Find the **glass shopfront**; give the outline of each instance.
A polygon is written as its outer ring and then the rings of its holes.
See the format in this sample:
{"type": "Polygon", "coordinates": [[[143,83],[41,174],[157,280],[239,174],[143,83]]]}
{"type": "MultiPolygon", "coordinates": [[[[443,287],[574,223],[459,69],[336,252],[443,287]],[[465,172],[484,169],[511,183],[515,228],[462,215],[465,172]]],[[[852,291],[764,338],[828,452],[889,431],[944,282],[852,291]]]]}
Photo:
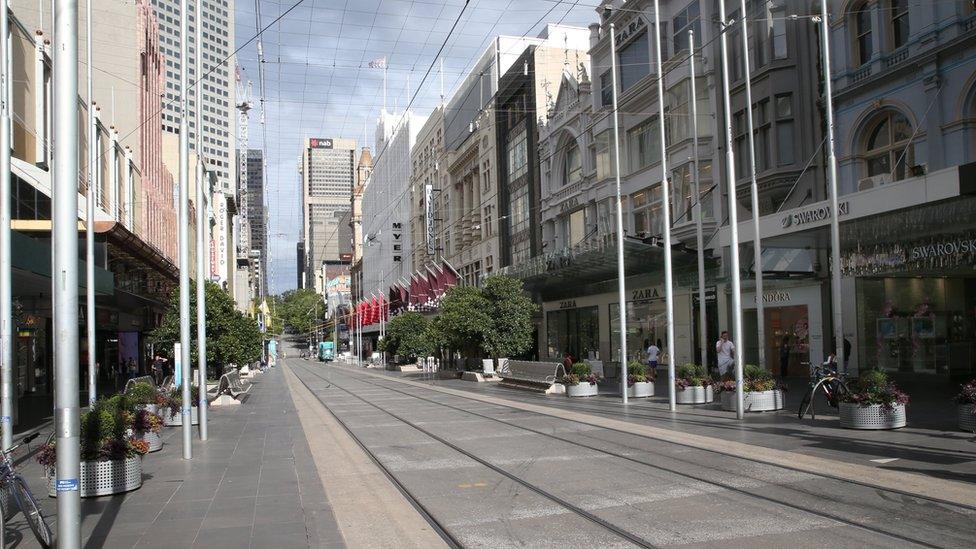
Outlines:
{"type": "Polygon", "coordinates": [[[924,373],[958,377],[971,376],[976,369],[976,278],[894,277],[881,278],[858,278],[856,288],[858,305],[859,349],[862,365],[898,372],[924,373]]]}
{"type": "Polygon", "coordinates": [[[596,305],[591,307],[569,308],[551,311],[547,312],[547,349],[549,358],[562,358],[568,352],[574,359],[587,358],[598,359],[600,339],[599,326],[599,309],[596,305]]]}
{"type": "MultiPolygon", "coordinates": [[[[667,318],[666,303],[664,299],[659,297],[654,298],[627,302],[627,353],[630,360],[645,361],[644,352],[651,342],[655,343],[662,351],[658,364],[666,364],[666,355],[670,354],[666,348],[667,336],[667,318]]],[[[614,361],[619,361],[620,355],[620,334],[619,303],[610,303],[610,320],[611,348],[614,361]]]]}

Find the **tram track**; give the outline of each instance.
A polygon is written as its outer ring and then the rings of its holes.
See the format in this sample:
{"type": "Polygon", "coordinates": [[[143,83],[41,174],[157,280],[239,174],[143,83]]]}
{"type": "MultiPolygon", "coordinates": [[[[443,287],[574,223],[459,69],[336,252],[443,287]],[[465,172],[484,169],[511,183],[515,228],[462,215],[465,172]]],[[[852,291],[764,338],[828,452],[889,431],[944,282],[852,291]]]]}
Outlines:
{"type": "MultiPolygon", "coordinates": [[[[737,486],[732,482],[721,482],[703,475],[698,475],[656,463],[652,463],[647,460],[655,457],[673,459],[673,457],[662,453],[649,452],[645,449],[613,442],[629,451],[640,452],[648,456],[644,459],[609,450],[603,447],[521,425],[485,414],[415,394],[386,384],[397,381],[379,383],[375,380],[367,380],[355,374],[333,367],[334,370],[357,382],[389,391],[452,410],[558,441],[690,480],[710,484],[738,494],[842,524],[871,534],[883,536],[902,543],[909,543],[924,547],[945,547],[940,543],[936,543],[885,530],[832,513],[820,511],[775,497],[737,486]]],[[[938,505],[972,511],[964,506],[909,494],[867,486],[871,489],[901,496],[914,498],[938,505]]],[[[343,388],[306,366],[304,371],[339,388],[376,408],[389,414],[393,414],[343,388]]],[[[796,492],[802,497],[824,499],[824,493],[815,493],[797,486],[790,486],[788,490],[796,492]]],[[[806,471],[801,471],[805,474],[836,482],[847,482],[829,475],[820,475],[806,471]]],[[[762,461],[733,455],[737,459],[768,465],[762,461]]],[[[493,406],[519,410],[502,404],[493,404],[493,406]]],[[[624,433],[631,436],[647,439],[648,437],[624,433]]],[[[849,483],[855,486],[865,487],[856,483],[849,483]]],[[[450,395],[456,398],[465,398],[457,395],[450,395]]],[[[752,479],[763,483],[763,479],[752,479]]],[[[472,398],[474,402],[484,403],[472,398]]],[[[596,440],[604,443],[608,441],[596,440]]]]}
{"type": "MultiPolygon", "coordinates": [[[[298,369],[317,378],[342,391],[352,397],[386,414],[448,448],[466,457],[565,509],[573,514],[609,531],[621,538],[639,547],[656,549],[657,546],[549,492],[543,488],[528,481],[464,449],[437,435],[420,425],[381,407],[328,379],[319,375],[305,365],[298,365],[298,369]]],[[[446,543],[452,547],[464,547],[446,526],[439,522],[414,494],[396,478],[392,471],[369,449],[355,433],[300,376],[296,375],[297,379],[338,422],[396,486],[400,491],[433,527],[446,543]]]]}

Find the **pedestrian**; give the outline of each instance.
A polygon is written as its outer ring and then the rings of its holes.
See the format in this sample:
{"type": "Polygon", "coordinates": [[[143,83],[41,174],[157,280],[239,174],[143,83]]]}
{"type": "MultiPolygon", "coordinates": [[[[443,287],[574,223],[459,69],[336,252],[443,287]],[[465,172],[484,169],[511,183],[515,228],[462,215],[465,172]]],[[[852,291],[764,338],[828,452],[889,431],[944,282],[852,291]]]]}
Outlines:
{"type": "Polygon", "coordinates": [[[659,346],[654,343],[650,343],[646,349],[646,362],[649,367],[652,371],[656,371],[658,365],[658,361],[659,355],[661,350],[659,346]]]}
{"type": "Polygon", "coordinates": [[[565,371],[568,372],[573,364],[573,359],[572,355],[568,352],[564,353],[563,366],[565,371]]]}
{"type": "Polygon", "coordinates": [[[132,379],[136,377],[138,373],[138,368],[134,360],[131,356],[127,361],[126,366],[127,367],[128,379],[132,379]]]}
{"type": "Polygon", "coordinates": [[[852,351],[852,345],[850,341],[845,337],[843,339],[843,349],[844,353],[843,357],[844,371],[847,372],[849,364],[852,351]]]}
{"type": "Polygon", "coordinates": [[[734,356],[735,346],[733,342],[729,339],[729,335],[727,331],[722,331],[719,339],[716,343],[717,363],[720,376],[725,376],[731,368],[734,362],[734,356]]]}
{"type": "Polygon", "coordinates": [[[156,354],[153,359],[151,366],[152,374],[155,383],[158,386],[162,384],[162,379],[164,376],[164,370],[167,360],[158,354],[156,354]]]}

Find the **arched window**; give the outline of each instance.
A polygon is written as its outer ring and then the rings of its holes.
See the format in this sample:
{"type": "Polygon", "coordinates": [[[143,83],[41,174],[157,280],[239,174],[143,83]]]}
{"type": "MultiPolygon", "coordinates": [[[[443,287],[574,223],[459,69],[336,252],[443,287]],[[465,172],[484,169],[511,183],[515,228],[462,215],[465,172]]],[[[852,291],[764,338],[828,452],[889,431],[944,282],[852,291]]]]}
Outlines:
{"type": "Polygon", "coordinates": [[[870,126],[866,137],[863,156],[868,177],[887,175],[896,181],[906,178],[907,167],[913,162],[914,156],[913,146],[909,144],[913,130],[911,124],[905,116],[896,111],[887,111],[870,126]]]}
{"type": "Polygon", "coordinates": [[[563,184],[566,185],[577,183],[582,179],[582,173],[581,154],[578,145],[574,143],[567,148],[564,158],[563,173],[564,173],[563,184]]]}

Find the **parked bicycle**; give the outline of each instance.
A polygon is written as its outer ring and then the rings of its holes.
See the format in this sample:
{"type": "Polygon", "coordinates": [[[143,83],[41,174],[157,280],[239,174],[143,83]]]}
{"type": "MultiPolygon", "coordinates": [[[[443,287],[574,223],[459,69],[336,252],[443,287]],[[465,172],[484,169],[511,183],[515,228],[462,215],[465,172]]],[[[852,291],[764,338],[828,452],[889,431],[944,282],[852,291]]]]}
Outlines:
{"type": "Polygon", "coordinates": [[[829,362],[814,368],[808,390],[804,396],[798,411],[798,416],[801,420],[809,411],[812,419],[815,419],[815,410],[814,401],[819,393],[823,394],[829,406],[838,408],[840,396],[850,392],[845,382],[846,374],[838,372],[836,363],[829,362]]]}
{"type": "Polygon", "coordinates": [[[52,533],[39,508],[36,499],[31,492],[24,478],[15,471],[14,464],[11,458],[12,453],[22,445],[28,444],[40,435],[36,433],[23,439],[21,443],[13,446],[8,450],[0,452],[0,488],[8,494],[7,498],[0,497],[0,537],[5,547],[6,521],[14,512],[8,512],[7,505],[12,503],[22,512],[27,522],[41,546],[46,549],[52,546],[52,533]]]}

